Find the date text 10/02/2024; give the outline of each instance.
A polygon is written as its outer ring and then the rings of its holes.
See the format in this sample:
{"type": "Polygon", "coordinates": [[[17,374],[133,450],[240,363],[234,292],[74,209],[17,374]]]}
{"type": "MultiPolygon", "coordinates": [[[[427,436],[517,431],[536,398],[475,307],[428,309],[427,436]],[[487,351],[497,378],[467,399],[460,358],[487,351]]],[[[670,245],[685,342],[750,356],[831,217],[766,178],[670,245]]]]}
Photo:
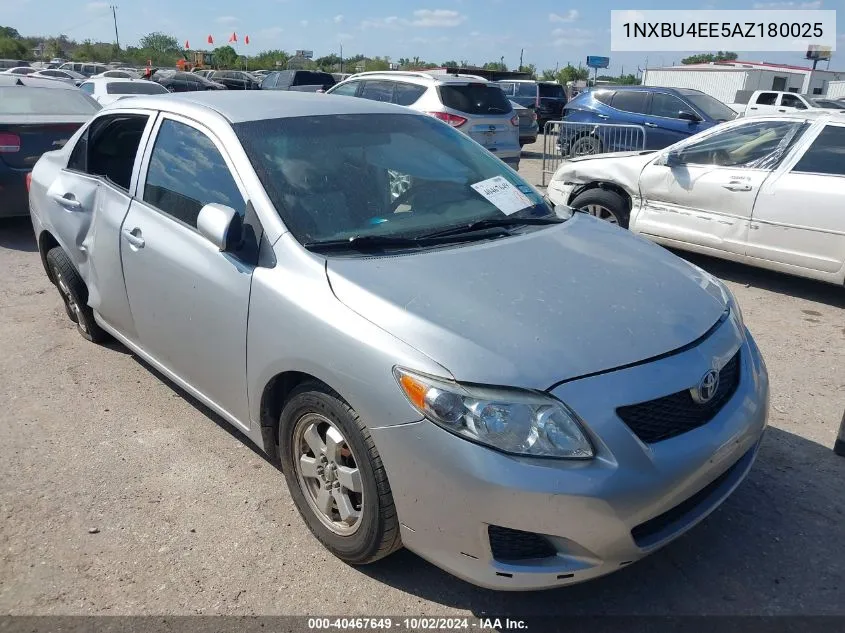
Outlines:
{"type": "Polygon", "coordinates": [[[347,618],[308,618],[307,625],[309,630],[383,630],[412,631],[425,630],[438,631],[461,630],[527,630],[527,623],[521,619],[501,618],[481,618],[477,619],[436,617],[370,618],[359,617],[347,618]]]}

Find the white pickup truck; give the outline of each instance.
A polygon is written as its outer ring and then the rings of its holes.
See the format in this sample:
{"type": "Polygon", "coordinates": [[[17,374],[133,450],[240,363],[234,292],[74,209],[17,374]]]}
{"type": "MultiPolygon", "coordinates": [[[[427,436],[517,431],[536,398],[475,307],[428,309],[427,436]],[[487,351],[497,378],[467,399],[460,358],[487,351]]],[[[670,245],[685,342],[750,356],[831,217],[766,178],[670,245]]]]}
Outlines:
{"type": "Polygon", "coordinates": [[[845,110],[845,103],[818,95],[805,95],[789,92],[766,90],[759,90],[755,91],[737,91],[734,103],[726,104],[744,117],[793,112],[811,109],[826,109],[845,110]]]}

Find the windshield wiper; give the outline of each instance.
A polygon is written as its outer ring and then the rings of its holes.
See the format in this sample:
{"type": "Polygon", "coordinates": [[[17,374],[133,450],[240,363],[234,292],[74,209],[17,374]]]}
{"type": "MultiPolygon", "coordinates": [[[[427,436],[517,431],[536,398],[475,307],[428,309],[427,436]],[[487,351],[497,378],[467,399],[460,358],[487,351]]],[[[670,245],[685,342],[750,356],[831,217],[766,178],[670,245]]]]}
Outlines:
{"type": "Polygon", "coordinates": [[[492,218],[476,221],[461,225],[451,227],[419,236],[422,238],[434,238],[473,233],[487,229],[526,225],[543,225],[560,224],[566,220],[558,217],[527,218],[507,217],[502,218],[492,218]]]}
{"type": "MultiPolygon", "coordinates": [[[[488,231],[484,233],[476,232],[471,235],[426,235],[414,237],[404,237],[373,235],[354,236],[349,238],[343,239],[304,242],[303,246],[308,249],[317,251],[328,250],[340,250],[377,251],[396,248],[415,248],[461,241],[467,241],[497,237],[508,233],[501,231],[488,231]]],[[[485,228],[496,228],[495,226],[485,228]]]]}

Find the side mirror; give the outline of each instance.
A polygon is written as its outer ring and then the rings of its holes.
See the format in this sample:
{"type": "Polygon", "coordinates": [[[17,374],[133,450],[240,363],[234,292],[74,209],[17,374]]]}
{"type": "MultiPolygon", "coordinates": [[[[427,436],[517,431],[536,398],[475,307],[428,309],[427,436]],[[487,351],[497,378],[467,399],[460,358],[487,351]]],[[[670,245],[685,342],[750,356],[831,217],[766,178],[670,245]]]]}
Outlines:
{"type": "Polygon", "coordinates": [[[202,207],[197,218],[197,228],[199,233],[213,244],[222,252],[236,250],[243,241],[243,224],[241,216],[233,208],[217,203],[209,203],[202,207]]]}
{"type": "Polygon", "coordinates": [[[664,164],[669,167],[674,167],[682,165],[683,161],[680,152],[670,152],[666,154],[664,164]]]}
{"type": "Polygon", "coordinates": [[[696,114],[690,111],[682,110],[678,112],[678,118],[682,120],[693,122],[700,122],[702,119],[696,114]]]}

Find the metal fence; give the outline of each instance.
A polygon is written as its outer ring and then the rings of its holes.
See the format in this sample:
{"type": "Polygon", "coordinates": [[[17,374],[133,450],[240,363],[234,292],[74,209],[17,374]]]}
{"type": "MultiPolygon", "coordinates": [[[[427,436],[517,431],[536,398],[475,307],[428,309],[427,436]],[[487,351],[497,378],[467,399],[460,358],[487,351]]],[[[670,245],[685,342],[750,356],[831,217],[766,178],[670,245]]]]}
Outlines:
{"type": "Polygon", "coordinates": [[[547,173],[550,177],[557,169],[562,161],[574,157],[593,154],[643,150],[646,146],[646,129],[643,125],[594,123],[561,121],[550,121],[545,124],[543,146],[542,171],[542,186],[546,186],[547,173]]]}

